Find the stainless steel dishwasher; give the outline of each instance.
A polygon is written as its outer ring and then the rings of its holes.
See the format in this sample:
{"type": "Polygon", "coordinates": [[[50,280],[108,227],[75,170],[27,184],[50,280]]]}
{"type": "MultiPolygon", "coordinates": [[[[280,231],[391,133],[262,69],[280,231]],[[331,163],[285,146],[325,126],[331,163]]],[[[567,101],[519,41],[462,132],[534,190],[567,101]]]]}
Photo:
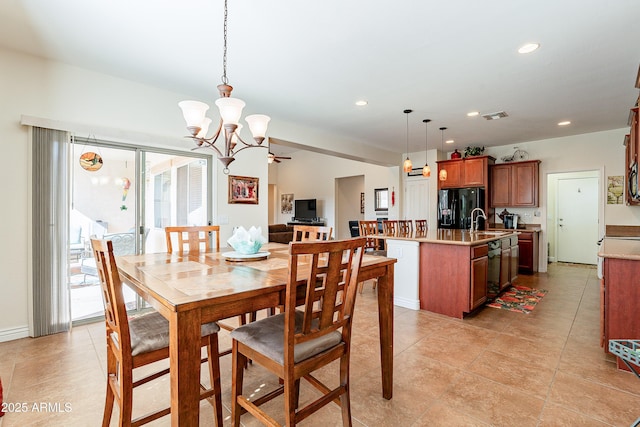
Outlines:
{"type": "Polygon", "coordinates": [[[501,253],[501,242],[499,238],[498,240],[488,242],[488,261],[487,284],[487,300],[493,300],[498,296],[500,289],[500,275],[501,253]]]}

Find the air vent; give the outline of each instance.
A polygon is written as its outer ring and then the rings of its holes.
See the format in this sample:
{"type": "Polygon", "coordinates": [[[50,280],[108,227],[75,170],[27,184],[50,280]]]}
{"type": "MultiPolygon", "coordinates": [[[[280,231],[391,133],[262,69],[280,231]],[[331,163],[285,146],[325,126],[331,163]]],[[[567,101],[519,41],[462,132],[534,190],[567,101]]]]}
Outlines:
{"type": "Polygon", "coordinates": [[[498,112],[487,114],[481,116],[487,120],[496,120],[501,118],[508,117],[508,114],[504,111],[500,111],[498,112]]]}

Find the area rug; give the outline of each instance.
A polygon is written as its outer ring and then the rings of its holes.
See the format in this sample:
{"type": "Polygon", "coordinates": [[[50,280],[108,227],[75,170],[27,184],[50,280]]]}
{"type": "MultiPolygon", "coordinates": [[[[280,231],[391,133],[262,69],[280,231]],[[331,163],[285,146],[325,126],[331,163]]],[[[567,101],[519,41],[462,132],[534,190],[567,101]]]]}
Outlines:
{"type": "Polygon", "coordinates": [[[535,308],[538,303],[549,291],[544,290],[539,290],[521,286],[512,286],[501,294],[492,302],[486,306],[517,312],[528,314],[535,308]]]}

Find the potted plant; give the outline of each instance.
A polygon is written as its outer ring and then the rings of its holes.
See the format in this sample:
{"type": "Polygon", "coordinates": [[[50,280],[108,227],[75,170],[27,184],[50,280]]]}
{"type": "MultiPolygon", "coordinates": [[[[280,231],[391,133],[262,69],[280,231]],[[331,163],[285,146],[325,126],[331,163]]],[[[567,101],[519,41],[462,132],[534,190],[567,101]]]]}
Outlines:
{"type": "Polygon", "coordinates": [[[465,150],[464,157],[477,156],[482,155],[485,149],[485,147],[477,147],[469,146],[465,148],[465,150]]]}

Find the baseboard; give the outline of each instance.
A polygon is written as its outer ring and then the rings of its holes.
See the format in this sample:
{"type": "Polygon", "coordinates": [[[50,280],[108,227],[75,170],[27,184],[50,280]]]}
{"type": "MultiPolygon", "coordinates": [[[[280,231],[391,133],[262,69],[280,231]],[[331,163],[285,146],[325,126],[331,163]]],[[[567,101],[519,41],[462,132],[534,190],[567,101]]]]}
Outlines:
{"type": "Polygon", "coordinates": [[[420,301],[416,300],[398,297],[394,297],[394,305],[406,308],[413,310],[417,310],[416,311],[420,309],[420,301]]]}
{"type": "Polygon", "coordinates": [[[29,330],[27,325],[22,327],[12,328],[0,330],[0,342],[5,342],[25,338],[29,336],[29,330]]]}
{"type": "Polygon", "coordinates": [[[549,263],[556,262],[556,258],[554,257],[550,257],[552,256],[548,257],[548,261],[549,263]]]}

